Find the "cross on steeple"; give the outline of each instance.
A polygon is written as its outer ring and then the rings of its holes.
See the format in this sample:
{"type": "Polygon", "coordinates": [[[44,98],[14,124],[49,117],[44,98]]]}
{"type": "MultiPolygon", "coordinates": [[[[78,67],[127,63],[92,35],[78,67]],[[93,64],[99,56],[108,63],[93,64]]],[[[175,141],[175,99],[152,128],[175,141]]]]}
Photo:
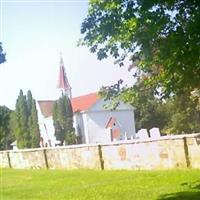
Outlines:
{"type": "Polygon", "coordinates": [[[57,88],[61,91],[62,95],[67,95],[71,100],[72,96],[71,91],[71,87],[68,81],[64,66],[64,64],[63,59],[61,54],[60,57],[60,66],[59,77],[58,84],[57,88]]]}

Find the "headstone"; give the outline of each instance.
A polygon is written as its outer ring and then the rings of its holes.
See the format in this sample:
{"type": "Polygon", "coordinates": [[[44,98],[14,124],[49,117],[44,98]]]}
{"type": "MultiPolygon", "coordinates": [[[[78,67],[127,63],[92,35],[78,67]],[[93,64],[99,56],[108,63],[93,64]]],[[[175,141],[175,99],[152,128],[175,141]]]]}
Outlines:
{"type": "Polygon", "coordinates": [[[145,139],[149,138],[148,134],[147,129],[140,129],[137,133],[137,137],[140,139],[145,139]]]}
{"type": "Polygon", "coordinates": [[[124,140],[128,140],[127,133],[126,131],[124,135],[124,140]]]}
{"type": "Polygon", "coordinates": [[[154,139],[159,138],[160,138],[161,135],[160,134],[159,128],[153,127],[155,128],[153,128],[149,130],[150,134],[150,137],[154,139]]]}

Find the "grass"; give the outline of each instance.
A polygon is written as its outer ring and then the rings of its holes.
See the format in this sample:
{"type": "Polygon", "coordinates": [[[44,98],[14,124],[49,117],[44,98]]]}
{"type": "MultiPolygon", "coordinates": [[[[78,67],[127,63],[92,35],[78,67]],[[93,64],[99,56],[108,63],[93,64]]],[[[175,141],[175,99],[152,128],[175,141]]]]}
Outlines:
{"type": "Polygon", "coordinates": [[[1,169],[0,199],[3,200],[76,200],[191,200],[200,200],[200,170],[189,169],[175,170],[151,171],[106,171],[74,170],[70,171],[58,170],[23,170],[1,169]]]}

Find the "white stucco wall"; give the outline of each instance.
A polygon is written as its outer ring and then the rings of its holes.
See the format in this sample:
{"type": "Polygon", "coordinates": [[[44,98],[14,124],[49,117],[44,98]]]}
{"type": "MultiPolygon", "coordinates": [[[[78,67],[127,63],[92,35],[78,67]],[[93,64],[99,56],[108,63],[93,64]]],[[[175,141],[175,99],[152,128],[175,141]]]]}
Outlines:
{"type": "Polygon", "coordinates": [[[106,125],[110,117],[115,117],[120,125],[120,127],[122,134],[122,139],[125,139],[125,132],[126,132],[128,139],[135,137],[134,117],[134,114],[132,110],[121,110],[119,111],[104,111],[88,112],[87,115],[88,127],[89,143],[103,143],[110,142],[111,140],[110,133],[110,129],[106,129],[106,125]]]}
{"type": "Polygon", "coordinates": [[[55,146],[56,140],[55,134],[55,130],[53,125],[53,121],[52,117],[50,117],[46,118],[40,119],[39,123],[40,133],[41,136],[44,140],[44,144],[47,143],[49,143],[49,139],[51,142],[51,146],[55,146]],[[46,129],[45,127],[46,125],[46,129]]]}
{"type": "Polygon", "coordinates": [[[119,123],[120,129],[122,133],[121,135],[121,139],[125,139],[125,132],[128,139],[136,137],[135,136],[135,128],[134,115],[134,111],[133,107],[130,106],[121,102],[117,109],[115,111],[111,111],[107,109],[105,109],[104,104],[105,106],[105,101],[101,100],[99,100],[96,104],[91,107],[90,110],[80,113],[75,113],[74,116],[74,124],[76,129],[78,125],[78,123],[81,130],[81,132],[85,135],[83,136],[84,140],[83,143],[89,144],[94,143],[107,143],[111,142],[111,138],[110,129],[106,129],[106,125],[111,116],[116,118],[118,123],[119,123]]]}
{"type": "Polygon", "coordinates": [[[85,132],[84,128],[83,115],[80,113],[74,113],[73,120],[74,120],[74,124],[73,125],[75,129],[75,131],[78,136],[78,133],[81,137],[81,139],[82,143],[86,143],[85,132]],[[79,126],[79,131],[78,129],[79,126]]]}
{"type": "MultiPolygon", "coordinates": [[[[89,111],[103,111],[103,110],[107,111],[109,110],[105,108],[105,105],[109,104],[110,101],[105,101],[102,99],[100,100],[95,104],[91,107],[89,111]]],[[[117,111],[122,110],[133,110],[135,109],[131,106],[122,102],[120,102],[120,103],[116,109],[117,111]]]]}
{"type": "Polygon", "coordinates": [[[91,107],[88,111],[81,113],[78,114],[83,117],[82,118],[82,124],[79,124],[82,126],[82,130],[84,130],[85,138],[85,142],[86,144],[93,143],[106,143],[111,142],[111,138],[110,131],[109,129],[106,129],[106,125],[111,116],[116,118],[118,123],[119,123],[122,134],[122,139],[125,139],[125,132],[126,132],[128,139],[136,137],[135,136],[135,129],[134,112],[134,108],[122,102],[120,104],[115,111],[111,111],[107,109],[106,110],[104,106],[106,102],[102,100],[99,100],[96,104],[91,107]]]}
{"type": "Polygon", "coordinates": [[[53,121],[52,117],[45,118],[42,114],[39,106],[38,102],[36,102],[36,106],[38,114],[38,121],[40,132],[40,137],[42,137],[44,141],[43,142],[45,146],[45,143],[49,144],[49,140],[51,141],[51,145],[54,146],[55,146],[56,139],[55,136],[55,130],[53,125],[53,121]],[[45,128],[46,125],[46,130],[45,128]]]}

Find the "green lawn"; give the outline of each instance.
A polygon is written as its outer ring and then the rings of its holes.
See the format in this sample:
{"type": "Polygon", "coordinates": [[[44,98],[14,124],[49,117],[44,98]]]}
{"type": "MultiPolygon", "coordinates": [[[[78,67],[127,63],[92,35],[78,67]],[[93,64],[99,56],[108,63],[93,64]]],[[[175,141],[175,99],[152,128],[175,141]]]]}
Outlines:
{"type": "Polygon", "coordinates": [[[161,200],[200,200],[200,170],[174,170],[152,171],[100,171],[78,170],[71,171],[57,170],[24,170],[2,169],[1,170],[0,200],[5,200],[50,200],[110,200],[114,199],[119,200],[150,200],[154,199],[161,200]]]}

